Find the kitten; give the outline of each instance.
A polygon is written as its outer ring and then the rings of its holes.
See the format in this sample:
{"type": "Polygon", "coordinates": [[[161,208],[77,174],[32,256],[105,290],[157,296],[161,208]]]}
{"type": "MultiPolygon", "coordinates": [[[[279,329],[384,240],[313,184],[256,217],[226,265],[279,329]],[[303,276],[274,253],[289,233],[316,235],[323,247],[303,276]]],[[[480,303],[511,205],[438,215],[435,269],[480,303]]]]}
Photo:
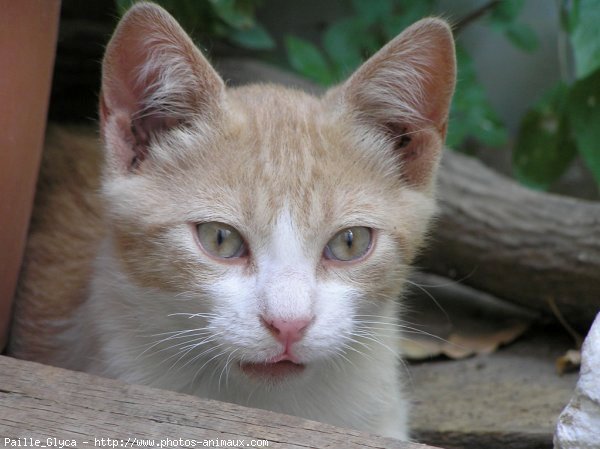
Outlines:
{"type": "Polygon", "coordinates": [[[446,132],[449,105],[455,82],[454,48],[449,26],[439,19],[424,19],[407,29],[359,68],[348,80],[319,99],[301,92],[267,84],[229,89],[173,18],[156,4],[138,3],[124,16],[107,47],[103,65],[100,117],[103,157],[84,139],[55,131],[48,145],[18,297],[10,351],[17,356],[139,383],[280,412],[400,438],[407,438],[407,406],[398,369],[398,296],[433,212],[435,175],[446,132]],[[99,158],[105,159],[102,174],[98,175],[99,158]]]}

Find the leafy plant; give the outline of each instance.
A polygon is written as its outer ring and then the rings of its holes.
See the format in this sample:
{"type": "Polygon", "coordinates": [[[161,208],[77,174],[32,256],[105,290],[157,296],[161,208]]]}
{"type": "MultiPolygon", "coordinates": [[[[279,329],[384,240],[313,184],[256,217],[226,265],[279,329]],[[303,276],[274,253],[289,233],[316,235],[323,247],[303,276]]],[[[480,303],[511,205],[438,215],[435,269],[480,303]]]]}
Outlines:
{"type": "MultiPolygon", "coordinates": [[[[275,48],[275,43],[264,27],[255,20],[255,9],[262,4],[262,0],[153,0],[174,15],[186,30],[198,41],[203,42],[207,40],[216,38],[225,40],[232,44],[254,50],[269,50],[275,48]]],[[[138,0],[115,0],[121,15],[138,0]]]]}
{"type": "MultiPolygon", "coordinates": [[[[289,64],[299,73],[323,85],[329,85],[339,81],[351,73],[360,63],[411,24],[421,18],[432,14],[437,3],[437,0],[351,0],[353,15],[339,19],[328,26],[323,34],[320,48],[310,42],[295,36],[287,36],[285,41],[289,64]]],[[[452,107],[448,139],[448,144],[454,148],[467,150],[471,141],[494,147],[505,145],[508,133],[491,106],[482,87],[477,81],[476,73],[470,55],[458,44],[457,51],[459,72],[457,90],[452,107]]],[[[537,42],[528,33],[528,27],[516,25],[514,18],[518,11],[520,2],[513,0],[505,0],[498,5],[491,20],[495,25],[496,29],[514,37],[524,47],[534,46],[537,42]]]]}
{"type": "MultiPolygon", "coordinates": [[[[524,116],[513,151],[513,167],[516,178],[532,188],[545,189],[551,186],[564,172],[579,154],[600,184],[600,38],[596,30],[600,20],[600,3],[596,0],[561,0],[561,25],[571,42],[575,64],[575,77],[573,81],[565,80],[546,93],[524,116]]],[[[323,85],[329,85],[342,79],[355,69],[360,63],[410,24],[422,17],[430,15],[439,3],[435,0],[352,0],[353,15],[338,20],[328,26],[322,36],[320,47],[294,36],[288,36],[285,41],[289,64],[299,73],[323,85]]],[[[458,41],[457,45],[458,81],[451,111],[448,144],[455,149],[468,151],[474,144],[489,147],[504,147],[508,142],[506,129],[492,107],[477,77],[471,58],[458,41]]],[[[538,40],[532,29],[518,19],[525,0],[491,0],[454,25],[456,36],[470,23],[477,20],[486,24],[493,30],[501,33],[514,45],[523,51],[532,52],[538,48],[538,40]]]]}
{"type": "Polygon", "coordinates": [[[478,82],[476,73],[472,59],[462,46],[457,46],[457,55],[458,77],[450,113],[450,124],[446,141],[449,147],[467,152],[472,144],[480,144],[490,147],[501,147],[507,143],[507,131],[500,119],[495,112],[488,100],[482,85],[478,82]]]}
{"type": "Polygon", "coordinates": [[[571,136],[567,112],[569,88],[565,83],[559,83],[555,88],[551,90],[533,107],[527,112],[522,121],[517,141],[513,150],[513,167],[516,178],[532,188],[545,189],[562,174],[577,154],[577,147],[571,136]]]}
{"type": "Polygon", "coordinates": [[[322,37],[322,50],[309,41],[293,36],[287,36],[285,42],[290,65],[301,74],[324,85],[328,85],[345,77],[351,72],[365,59],[414,21],[430,13],[435,0],[411,0],[407,1],[387,0],[352,0],[354,15],[339,19],[328,26],[322,37]]]}
{"type": "Polygon", "coordinates": [[[575,63],[574,78],[571,82],[562,82],[530,109],[523,120],[513,154],[513,164],[517,177],[524,183],[534,188],[546,189],[562,175],[574,158],[579,155],[600,185],[600,37],[597,33],[597,27],[600,22],[600,3],[595,0],[566,0],[562,2],[561,15],[561,24],[571,43],[575,63]]]}
{"type": "Polygon", "coordinates": [[[506,0],[502,1],[490,2],[490,12],[488,22],[492,28],[504,34],[514,45],[523,50],[530,52],[536,50],[539,44],[535,35],[532,29],[523,23],[518,21],[518,17],[526,0],[506,0]]]}

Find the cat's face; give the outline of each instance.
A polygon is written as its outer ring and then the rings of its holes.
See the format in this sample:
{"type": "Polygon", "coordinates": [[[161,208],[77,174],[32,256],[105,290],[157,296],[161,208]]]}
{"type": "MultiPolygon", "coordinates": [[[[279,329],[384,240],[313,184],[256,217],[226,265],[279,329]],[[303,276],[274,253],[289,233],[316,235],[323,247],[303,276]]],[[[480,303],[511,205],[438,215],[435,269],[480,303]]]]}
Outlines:
{"type": "Polygon", "coordinates": [[[454,80],[453,58],[441,54],[453,51],[446,26],[436,21],[420,26],[368,62],[349,81],[321,99],[270,85],[225,89],[222,82],[168,15],[155,6],[141,5],[130,12],[116,32],[105,59],[101,116],[108,161],[103,189],[107,199],[115,253],[129,282],[160,295],[160,304],[139,304],[154,310],[155,321],[139,323],[152,331],[171,332],[161,346],[187,362],[208,363],[213,357],[225,362],[233,374],[269,382],[303,376],[320,363],[343,361],[365,351],[385,331],[393,333],[394,303],[401,291],[408,265],[421,243],[434,207],[431,188],[445,130],[448,104],[454,80]],[[412,58],[405,41],[424,39],[435,40],[412,58]],[[440,59],[442,68],[430,69],[440,59]]]}

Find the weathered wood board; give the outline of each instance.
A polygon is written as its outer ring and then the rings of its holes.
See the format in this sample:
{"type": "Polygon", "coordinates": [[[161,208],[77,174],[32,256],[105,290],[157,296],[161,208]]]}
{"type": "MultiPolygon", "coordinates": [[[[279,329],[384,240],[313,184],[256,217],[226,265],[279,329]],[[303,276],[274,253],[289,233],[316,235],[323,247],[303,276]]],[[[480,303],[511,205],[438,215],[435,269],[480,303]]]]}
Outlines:
{"type": "Polygon", "coordinates": [[[431,449],[431,446],[402,442],[299,418],[131,384],[5,357],[0,357],[0,447],[33,447],[38,439],[41,447],[73,447],[82,448],[105,447],[133,448],[150,446],[167,448],[176,447],[257,447],[282,448],[352,448],[431,449]]]}

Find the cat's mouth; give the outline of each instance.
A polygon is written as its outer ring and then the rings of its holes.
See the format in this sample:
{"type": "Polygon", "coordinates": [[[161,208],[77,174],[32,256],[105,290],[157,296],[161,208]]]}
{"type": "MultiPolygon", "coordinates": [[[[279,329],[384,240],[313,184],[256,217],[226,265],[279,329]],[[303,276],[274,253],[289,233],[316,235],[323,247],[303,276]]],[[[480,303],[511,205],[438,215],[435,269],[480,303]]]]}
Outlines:
{"type": "Polygon", "coordinates": [[[251,363],[240,363],[240,368],[246,375],[263,379],[268,379],[275,380],[294,375],[300,374],[305,369],[305,365],[288,360],[282,360],[277,362],[251,363]]]}

